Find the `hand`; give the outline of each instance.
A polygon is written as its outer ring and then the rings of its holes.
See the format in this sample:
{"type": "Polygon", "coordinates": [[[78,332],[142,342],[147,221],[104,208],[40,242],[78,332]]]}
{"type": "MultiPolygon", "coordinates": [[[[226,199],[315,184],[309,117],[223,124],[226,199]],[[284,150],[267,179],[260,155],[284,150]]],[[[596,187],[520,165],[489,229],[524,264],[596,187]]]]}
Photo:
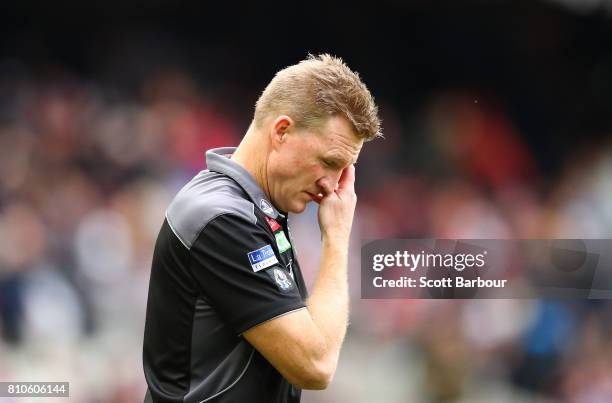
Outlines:
{"type": "Polygon", "coordinates": [[[355,167],[351,164],[343,170],[336,189],[328,189],[326,193],[315,201],[319,203],[318,219],[321,232],[323,239],[327,240],[331,239],[335,241],[344,242],[348,243],[348,239],[350,234],[357,198],[354,190],[355,174],[355,167]]]}

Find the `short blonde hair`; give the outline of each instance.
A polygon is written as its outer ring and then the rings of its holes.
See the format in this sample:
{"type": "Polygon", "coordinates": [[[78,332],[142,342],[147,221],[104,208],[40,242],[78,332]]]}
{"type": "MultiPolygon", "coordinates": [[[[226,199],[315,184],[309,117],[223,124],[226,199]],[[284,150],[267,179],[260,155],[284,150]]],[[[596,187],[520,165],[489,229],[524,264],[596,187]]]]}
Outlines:
{"type": "Polygon", "coordinates": [[[332,115],[341,114],[351,122],[357,134],[366,141],[382,136],[378,108],[369,90],[361,80],[359,74],[353,71],[339,58],[325,54],[316,56],[309,54],[307,58],[278,72],[265,89],[256,104],[254,120],[257,127],[261,127],[263,120],[272,114],[286,114],[292,118],[298,127],[307,128],[319,128],[332,115]]]}

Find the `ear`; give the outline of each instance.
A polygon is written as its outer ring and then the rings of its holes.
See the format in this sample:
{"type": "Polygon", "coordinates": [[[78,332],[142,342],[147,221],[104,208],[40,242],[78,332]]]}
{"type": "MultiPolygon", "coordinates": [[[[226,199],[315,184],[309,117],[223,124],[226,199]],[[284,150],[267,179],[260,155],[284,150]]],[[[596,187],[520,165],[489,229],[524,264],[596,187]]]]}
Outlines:
{"type": "Polygon", "coordinates": [[[273,149],[277,149],[286,141],[286,137],[289,132],[294,129],[294,121],[288,116],[284,115],[280,115],[274,119],[270,128],[270,138],[273,149]]]}

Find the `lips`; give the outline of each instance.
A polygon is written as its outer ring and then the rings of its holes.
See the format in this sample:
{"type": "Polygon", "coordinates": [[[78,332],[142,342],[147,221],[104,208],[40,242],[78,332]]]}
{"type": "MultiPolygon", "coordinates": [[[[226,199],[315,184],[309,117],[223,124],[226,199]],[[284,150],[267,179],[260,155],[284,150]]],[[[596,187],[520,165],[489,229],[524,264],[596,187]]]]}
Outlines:
{"type": "Polygon", "coordinates": [[[316,195],[313,193],[307,192],[309,191],[303,191],[312,199],[310,200],[316,201],[323,197],[323,195],[319,193],[320,194],[316,195]]]}

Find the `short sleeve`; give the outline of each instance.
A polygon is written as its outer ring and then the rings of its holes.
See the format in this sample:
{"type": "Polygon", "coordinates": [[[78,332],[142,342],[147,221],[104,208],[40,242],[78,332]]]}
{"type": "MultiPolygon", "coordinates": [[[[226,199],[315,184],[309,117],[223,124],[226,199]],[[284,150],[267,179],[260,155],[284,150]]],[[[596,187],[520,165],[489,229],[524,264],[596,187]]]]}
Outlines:
{"type": "Polygon", "coordinates": [[[240,334],[256,325],[283,314],[305,307],[297,285],[287,269],[283,267],[274,245],[275,239],[264,229],[240,216],[228,213],[218,216],[206,225],[192,246],[190,252],[190,267],[199,288],[205,297],[222,318],[236,333],[240,334]]]}

